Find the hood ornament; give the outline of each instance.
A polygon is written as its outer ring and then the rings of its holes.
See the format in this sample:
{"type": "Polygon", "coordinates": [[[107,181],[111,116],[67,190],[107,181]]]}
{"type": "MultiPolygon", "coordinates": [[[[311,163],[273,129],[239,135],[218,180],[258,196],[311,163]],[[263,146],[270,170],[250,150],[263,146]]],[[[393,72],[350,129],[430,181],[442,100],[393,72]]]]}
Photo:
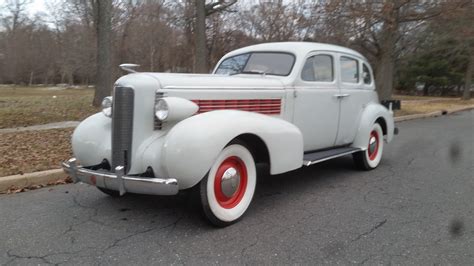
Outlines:
{"type": "Polygon", "coordinates": [[[133,69],[140,66],[141,65],[136,64],[127,63],[119,65],[120,68],[124,71],[125,71],[129,73],[136,73],[137,71],[133,69]]]}

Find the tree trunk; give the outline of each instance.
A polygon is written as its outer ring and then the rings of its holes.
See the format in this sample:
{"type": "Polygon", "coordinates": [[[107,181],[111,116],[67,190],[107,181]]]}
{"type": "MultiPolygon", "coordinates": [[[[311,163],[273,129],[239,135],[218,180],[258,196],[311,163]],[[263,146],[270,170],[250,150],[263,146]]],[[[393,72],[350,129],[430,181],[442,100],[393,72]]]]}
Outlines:
{"type": "Polygon", "coordinates": [[[386,22],[383,27],[382,31],[383,33],[381,41],[381,49],[379,57],[377,61],[376,72],[376,87],[380,100],[390,100],[392,95],[394,78],[394,61],[395,39],[397,28],[398,27],[394,25],[390,25],[386,22]]]}
{"type": "Polygon", "coordinates": [[[429,94],[429,92],[430,84],[426,83],[425,84],[423,88],[423,96],[428,96],[429,94]]]}
{"type": "Polygon", "coordinates": [[[73,72],[72,71],[68,71],[67,75],[68,79],[68,84],[69,86],[73,86],[74,84],[73,72]]]}
{"type": "Polygon", "coordinates": [[[463,100],[467,100],[471,99],[471,93],[470,91],[472,82],[472,78],[474,70],[474,53],[471,53],[471,55],[469,58],[469,59],[465,75],[465,82],[463,94],[462,98],[463,100]]]}
{"type": "Polygon", "coordinates": [[[61,74],[60,84],[64,84],[65,82],[65,78],[66,74],[65,71],[62,71],[61,74]]]}
{"type": "Polygon", "coordinates": [[[94,5],[96,9],[96,17],[95,21],[96,23],[97,45],[97,65],[96,82],[95,93],[93,103],[94,106],[100,106],[102,99],[110,94],[112,87],[112,76],[111,53],[111,30],[112,32],[111,23],[112,0],[97,0],[94,5]]]}
{"type": "Polygon", "coordinates": [[[34,75],[34,71],[31,71],[30,74],[29,82],[29,86],[32,86],[33,84],[34,75]]]}
{"type": "Polygon", "coordinates": [[[194,72],[197,73],[208,73],[207,64],[207,58],[206,35],[206,19],[205,0],[195,0],[195,14],[196,18],[195,23],[195,49],[194,72]]]}

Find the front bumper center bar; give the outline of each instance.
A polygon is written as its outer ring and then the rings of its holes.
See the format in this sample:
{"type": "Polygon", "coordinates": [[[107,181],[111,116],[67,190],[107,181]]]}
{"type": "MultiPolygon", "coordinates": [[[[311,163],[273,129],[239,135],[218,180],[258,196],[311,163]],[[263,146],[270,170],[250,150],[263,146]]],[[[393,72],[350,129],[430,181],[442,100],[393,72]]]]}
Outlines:
{"type": "Polygon", "coordinates": [[[173,178],[163,179],[165,178],[145,178],[134,176],[126,176],[124,173],[124,166],[117,166],[114,173],[103,170],[93,170],[78,166],[75,158],[71,158],[67,162],[63,162],[62,165],[64,171],[72,177],[74,183],[81,182],[100,187],[112,190],[119,191],[120,195],[126,194],[126,192],[138,194],[157,195],[174,195],[178,193],[179,189],[177,180],[173,178]]]}

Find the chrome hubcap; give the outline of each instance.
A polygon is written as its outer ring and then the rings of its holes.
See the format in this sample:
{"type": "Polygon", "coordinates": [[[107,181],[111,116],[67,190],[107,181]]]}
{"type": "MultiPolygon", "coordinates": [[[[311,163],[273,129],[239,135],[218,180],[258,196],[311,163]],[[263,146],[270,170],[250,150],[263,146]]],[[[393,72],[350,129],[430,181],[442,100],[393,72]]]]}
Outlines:
{"type": "Polygon", "coordinates": [[[377,143],[376,137],[372,136],[369,141],[369,151],[371,155],[375,150],[377,145],[376,141],[377,143]]]}
{"type": "Polygon", "coordinates": [[[221,186],[222,192],[225,196],[230,197],[234,195],[237,190],[238,187],[240,182],[240,175],[236,169],[232,167],[229,167],[224,173],[222,177],[221,186]]]}

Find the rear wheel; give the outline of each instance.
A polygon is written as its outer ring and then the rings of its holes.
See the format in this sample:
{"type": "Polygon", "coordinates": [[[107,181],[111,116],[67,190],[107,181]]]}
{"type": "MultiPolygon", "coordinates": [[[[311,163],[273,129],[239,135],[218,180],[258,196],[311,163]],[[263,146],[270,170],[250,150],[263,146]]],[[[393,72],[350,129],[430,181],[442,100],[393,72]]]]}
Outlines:
{"type": "Polygon", "coordinates": [[[251,203],[255,191],[256,183],[256,169],[254,160],[252,155],[243,143],[235,141],[222,150],[217,159],[206,176],[201,182],[199,186],[201,204],[206,217],[213,225],[224,227],[236,222],[241,218],[251,203]]]}
{"type": "Polygon", "coordinates": [[[381,160],[383,151],[383,132],[381,126],[377,123],[375,123],[372,128],[368,137],[368,141],[367,148],[365,151],[358,152],[353,154],[353,158],[356,165],[359,169],[366,170],[371,170],[376,168],[379,164],[381,160]]]}

